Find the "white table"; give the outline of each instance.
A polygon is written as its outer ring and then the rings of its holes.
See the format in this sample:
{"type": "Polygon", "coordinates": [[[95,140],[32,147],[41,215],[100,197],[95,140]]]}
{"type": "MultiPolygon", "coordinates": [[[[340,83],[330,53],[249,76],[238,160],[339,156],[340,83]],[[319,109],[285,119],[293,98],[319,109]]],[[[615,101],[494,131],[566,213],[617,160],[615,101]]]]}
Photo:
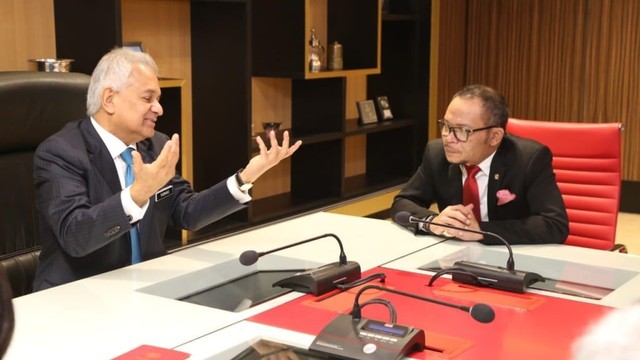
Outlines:
{"type": "Polygon", "coordinates": [[[259,312],[301,295],[295,292],[241,312],[231,312],[189,303],[163,296],[178,296],[198,286],[205,287],[223,282],[243,271],[247,273],[259,269],[298,266],[309,268],[323,264],[338,261],[339,247],[335,239],[328,237],[263,257],[254,266],[244,267],[238,263],[238,257],[245,249],[264,251],[327,233],[334,233],[342,240],[348,259],[359,263],[363,271],[433,244],[435,240],[427,237],[418,239],[408,232],[387,221],[327,213],[314,213],[178,251],[163,257],[14,299],[16,325],[12,341],[4,359],[29,359],[52,358],[77,359],[109,359],[143,344],[173,348],[240,321],[259,312]]]}
{"type": "MultiPolygon", "coordinates": [[[[260,337],[304,348],[310,344],[313,337],[246,321],[249,317],[303,295],[293,292],[240,312],[233,312],[174,300],[197,289],[223,283],[236,276],[258,270],[293,268],[311,268],[338,260],[339,248],[335,240],[329,237],[262,257],[255,265],[244,267],[238,263],[238,256],[245,250],[265,251],[327,233],[336,234],[342,241],[349,260],[359,262],[363,272],[380,265],[405,271],[424,272],[417,267],[438,259],[465,257],[504,265],[507,250],[502,247],[452,241],[440,243],[441,239],[416,235],[388,221],[327,213],[314,213],[195,246],[149,261],[61,286],[14,299],[16,323],[14,335],[5,359],[63,358],[68,359],[110,359],[143,344],[182,350],[191,353],[193,359],[226,358],[260,337]]],[[[587,277],[591,283],[608,282],[610,278],[598,276],[598,270],[609,269],[608,275],[618,276],[617,271],[624,272],[626,280],[602,300],[583,300],[610,306],[623,306],[636,300],[640,290],[640,256],[559,245],[514,246],[516,268],[540,273],[545,276],[582,277],[581,270],[593,271],[587,277]]]]}

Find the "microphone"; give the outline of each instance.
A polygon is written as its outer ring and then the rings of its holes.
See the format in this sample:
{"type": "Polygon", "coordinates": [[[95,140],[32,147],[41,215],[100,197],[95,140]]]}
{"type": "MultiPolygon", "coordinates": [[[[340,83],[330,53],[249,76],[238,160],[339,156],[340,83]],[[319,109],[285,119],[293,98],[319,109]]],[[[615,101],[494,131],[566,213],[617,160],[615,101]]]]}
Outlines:
{"type": "Polygon", "coordinates": [[[359,289],[354,299],[354,304],[351,312],[350,313],[354,320],[359,320],[362,318],[361,313],[361,307],[359,303],[359,297],[366,289],[376,289],[389,292],[408,297],[458,309],[466,312],[470,314],[472,318],[481,323],[491,323],[495,318],[495,312],[488,304],[478,303],[470,307],[455,304],[425,297],[419,295],[401,291],[392,288],[384,287],[377,285],[366,285],[359,289]]]}
{"type": "Polygon", "coordinates": [[[388,322],[361,318],[361,308],[369,304],[381,301],[389,308],[393,320],[395,316],[395,310],[390,302],[383,299],[375,298],[363,304],[359,304],[359,297],[366,289],[376,289],[388,292],[458,309],[467,312],[476,320],[482,323],[491,323],[495,317],[495,312],[491,307],[485,304],[476,304],[470,307],[458,305],[410,293],[376,285],[366,285],[359,289],[355,297],[352,311],[348,314],[340,314],[326,326],[315,338],[309,348],[310,352],[316,352],[324,355],[329,354],[331,358],[380,360],[401,359],[416,351],[422,351],[426,348],[424,330],[398,324],[394,321],[388,322]]]}
{"type": "Polygon", "coordinates": [[[512,249],[509,243],[501,236],[495,233],[479,230],[468,229],[450,225],[446,224],[437,223],[430,221],[425,220],[412,216],[409,212],[405,211],[401,211],[396,214],[395,218],[396,222],[402,225],[408,225],[412,223],[420,223],[439,226],[456,230],[464,231],[479,234],[492,236],[504,243],[508,250],[509,254],[506,266],[507,270],[514,270],[515,264],[512,249]]]}
{"type": "Polygon", "coordinates": [[[332,237],[336,239],[340,248],[339,261],[325,265],[321,267],[301,272],[275,282],[272,286],[276,286],[293,289],[293,290],[312,294],[318,296],[337,288],[341,284],[349,283],[356,280],[360,279],[361,275],[360,265],[356,262],[352,261],[348,261],[341,240],[334,234],[328,233],[263,252],[257,252],[253,250],[244,251],[239,258],[239,262],[243,265],[247,266],[255,264],[258,260],[262,256],[303,244],[326,237],[332,237]]]}
{"type": "Polygon", "coordinates": [[[546,280],[537,273],[515,270],[515,263],[511,246],[503,237],[495,233],[486,231],[469,229],[425,220],[412,216],[407,210],[396,213],[395,220],[398,224],[405,225],[421,223],[424,224],[432,225],[494,237],[503,242],[509,252],[509,256],[506,264],[506,268],[486,264],[482,264],[466,261],[459,261],[455,262],[452,268],[442,270],[436,273],[429,283],[429,287],[439,276],[449,273],[452,275],[452,280],[462,283],[499,289],[512,292],[524,293],[529,286],[538,281],[543,282],[546,280]]]}

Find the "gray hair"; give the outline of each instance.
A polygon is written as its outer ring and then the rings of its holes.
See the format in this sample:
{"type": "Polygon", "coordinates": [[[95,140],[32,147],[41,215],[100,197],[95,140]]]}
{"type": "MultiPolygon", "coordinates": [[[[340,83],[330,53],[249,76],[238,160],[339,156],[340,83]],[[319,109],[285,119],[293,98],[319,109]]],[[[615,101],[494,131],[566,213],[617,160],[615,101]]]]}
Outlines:
{"type": "Polygon", "coordinates": [[[120,91],[126,87],[133,65],[138,64],[146,66],[152,70],[158,76],[158,67],[152,57],[146,53],[123,48],[116,48],[103,56],[92,73],[87,95],[87,115],[92,116],[100,110],[102,93],[105,88],[110,88],[116,91],[120,91]]]}

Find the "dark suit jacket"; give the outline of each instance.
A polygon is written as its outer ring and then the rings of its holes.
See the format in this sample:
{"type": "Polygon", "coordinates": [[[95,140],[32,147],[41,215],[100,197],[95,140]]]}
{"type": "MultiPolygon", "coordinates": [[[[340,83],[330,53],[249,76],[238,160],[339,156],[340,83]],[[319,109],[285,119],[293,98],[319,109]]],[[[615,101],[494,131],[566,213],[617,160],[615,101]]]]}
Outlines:
{"type": "MultiPolygon", "coordinates": [[[[480,228],[485,231],[493,232],[503,237],[512,244],[563,243],[568,235],[568,220],[566,210],[552,168],[552,155],[549,148],[535,141],[506,134],[491,163],[488,186],[488,222],[480,222],[480,228]],[[498,205],[497,192],[505,189],[515,195],[515,199],[502,205],[498,205]]],[[[407,211],[418,217],[425,217],[434,213],[428,209],[435,201],[441,211],[448,206],[462,203],[462,173],[459,166],[450,164],[445,157],[442,139],[437,139],[429,142],[426,147],[421,166],[395,198],[391,211],[393,219],[399,211],[407,211]]],[[[498,239],[486,237],[482,242],[486,244],[503,244],[498,239]]],[[[417,225],[409,226],[415,233],[419,232],[417,225]]]]}
{"type": "MultiPolygon", "coordinates": [[[[39,264],[34,282],[34,290],[40,290],[122,267],[130,264],[131,253],[129,231],[132,227],[127,218],[120,199],[121,186],[113,160],[106,147],[88,118],[72,122],[40,144],[34,156],[34,177],[36,192],[36,206],[39,218],[39,234],[42,245],[39,264]]],[[[168,223],[189,230],[196,230],[244,207],[230,193],[224,181],[206,190],[196,193],[185,179],[176,174],[165,186],[173,186],[171,195],[159,200],[152,196],[144,217],[138,222],[143,261],[165,254],[163,239],[168,223]]],[[[156,131],[154,137],[138,142],[137,147],[145,163],[154,162],[169,137],[156,131]]]]}

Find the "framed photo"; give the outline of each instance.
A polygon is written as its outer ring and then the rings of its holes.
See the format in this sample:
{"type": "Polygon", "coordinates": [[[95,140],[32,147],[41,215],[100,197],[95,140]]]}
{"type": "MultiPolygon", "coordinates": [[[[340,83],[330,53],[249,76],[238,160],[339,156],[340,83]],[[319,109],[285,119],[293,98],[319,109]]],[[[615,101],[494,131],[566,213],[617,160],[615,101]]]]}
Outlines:
{"type": "Polygon", "coordinates": [[[123,44],[123,48],[125,48],[138,52],[144,52],[143,45],[142,47],[142,42],[136,41],[132,42],[124,42],[123,44]]]}
{"type": "Polygon", "coordinates": [[[379,118],[383,121],[385,120],[389,120],[393,119],[393,117],[390,106],[387,96],[380,96],[375,98],[375,101],[378,114],[379,118]]]}
{"type": "Polygon", "coordinates": [[[365,124],[369,124],[378,122],[378,119],[375,106],[373,100],[364,100],[357,102],[357,106],[359,114],[359,122],[361,125],[365,124]]]}

